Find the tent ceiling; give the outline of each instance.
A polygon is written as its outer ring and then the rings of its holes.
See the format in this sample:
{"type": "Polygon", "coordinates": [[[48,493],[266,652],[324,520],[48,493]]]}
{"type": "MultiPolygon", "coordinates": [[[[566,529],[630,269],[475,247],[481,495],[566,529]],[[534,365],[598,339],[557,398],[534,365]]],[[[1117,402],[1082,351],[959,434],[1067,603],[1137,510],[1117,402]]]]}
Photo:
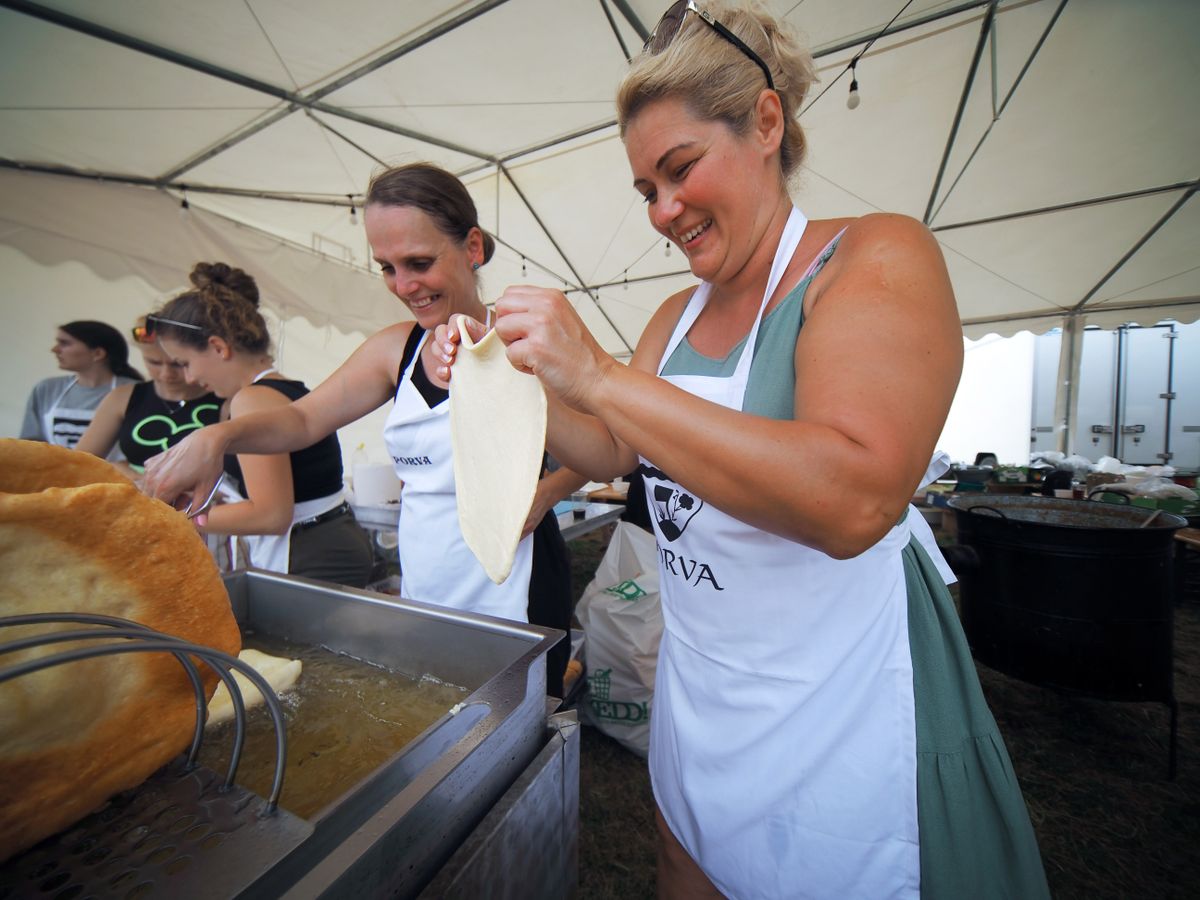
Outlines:
{"type": "MultiPolygon", "coordinates": [[[[488,293],[523,279],[562,285],[609,350],[627,352],[660,299],[690,281],[678,250],[669,254],[645,221],[612,120],[614,87],[665,0],[498,0],[385,4],[377,0],[215,0],[202,4],[177,0],[54,0],[40,4],[0,0],[0,161],[23,188],[0,199],[0,237],[43,260],[104,257],[103,271],[129,266],[178,283],[190,252],[221,232],[231,253],[256,274],[263,266],[232,235],[249,227],[322,254],[348,271],[332,280],[376,293],[346,322],[347,297],[318,296],[280,278],[282,312],[364,330],[397,315],[380,286],[357,277],[371,265],[361,226],[350,222],[349,208],[379,165],[427,158],[463,175],[500,247],[483,283],[488,293]],[[83,181],[49,174],[103,175],[132,185],[82,191],[83,181]],[[145,260],[146,232],[166,255],[154,265],[145,260]],[[98,201],[108,205],[103,217],[74,207],[98,201]],[[195,217],[175,215],[185,195],[195,217]]],[[[813,217],[892,210],[926,220],[943,244],[967,335],[1054,327],[1071,310],[1102,323],[1200,315],[1198,183],[1200,4],[1187,0],[1001,0],[773,0],[767,5],[798,25],[815,51],[822,79],[801,116],[813,149],[793,188],[798,203],[813,217]],[[862,106],[847,110],[845,68],[857,56],[862,106]]]]}

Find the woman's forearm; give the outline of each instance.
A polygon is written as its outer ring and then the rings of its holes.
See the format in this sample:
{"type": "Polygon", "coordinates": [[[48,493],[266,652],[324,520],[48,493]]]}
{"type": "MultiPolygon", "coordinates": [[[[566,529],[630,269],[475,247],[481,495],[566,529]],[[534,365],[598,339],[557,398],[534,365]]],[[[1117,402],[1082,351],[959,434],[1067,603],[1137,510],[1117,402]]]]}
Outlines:
{"type": "Polygon", "coordinates": [[[616,476],[625,474],[633,469],[637,461],[636,456],[623,444],[615,439],[609,429],[597,418],[572,410],[548,393],[547,446],[551,454],[565,466],[590,480],[609,481],[616,476]]]}
{"type": "Polygon", "coordinates": [[[834,429],[813,423],[770,419],[730,409],[689,394],[648,373],[616,365],[591,407],[616,436],[672,479],[716,507],[745,522],[838,556],[852,556],[870,546],[893,525],[904,505],[905,489],[895,489],[896,472],[880,472],[879,456],[834,429]]]}
{"type": "Polygon", "coordinates": [[[200,530],[205,534],[239,535],[284,534],[290,531],[291,523],[291,509],[284,510],[277,506],[272,507],[246,500],[239,502],[216,505],[209,510],[207,521],[200,530]]]}
{"type": "Polygon", "coordinates": [[[308,419],[293,403],[285,406],[240,415],[217,426],[222,429],[223,452],[239,454],[273,454],[294,452],[311,445],[325,435],[315,432],[308,419]]]}

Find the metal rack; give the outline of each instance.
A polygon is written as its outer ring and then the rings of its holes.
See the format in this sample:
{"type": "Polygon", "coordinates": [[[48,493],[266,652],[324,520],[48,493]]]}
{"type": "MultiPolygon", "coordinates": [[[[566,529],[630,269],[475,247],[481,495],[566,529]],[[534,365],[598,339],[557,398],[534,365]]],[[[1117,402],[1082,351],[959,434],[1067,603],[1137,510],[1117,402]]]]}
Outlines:
{"type": "Polygon", "coordinates": [[[220,651],[179,639],[122,618],[76,613],[48,613],[0,618],[0,628],[33,625],[76,624],[99,627],[45,632],[0,644],[0,661],[7,654],[61,643],[103,641],[23,661],[0,669],[0,683],[57,666],[88,659],[132,653],[169,653],[183,666],[196,697],[196,721],[190,749],[137,788],[123,792],[67,830],[44,841],[0,868],[0,900],[10,897],[206,897],[234,895],[303,842],[312,833],[312,825],[279,808],[287,751],[285,722],[279,700],[265,679],[247,663],[220,651]],[[264,697],[276,736],[276,764],[271,793],[266,800],[234,784],[246,733],[246,708],[233,671],[244,674],[264,697]],[[190,656],[199,659],[216,673],[229,690],[235,712],[234,739],[229,768],[224,778],[196,763],[204,736],[207,702],[200,676],[190,656]]]}

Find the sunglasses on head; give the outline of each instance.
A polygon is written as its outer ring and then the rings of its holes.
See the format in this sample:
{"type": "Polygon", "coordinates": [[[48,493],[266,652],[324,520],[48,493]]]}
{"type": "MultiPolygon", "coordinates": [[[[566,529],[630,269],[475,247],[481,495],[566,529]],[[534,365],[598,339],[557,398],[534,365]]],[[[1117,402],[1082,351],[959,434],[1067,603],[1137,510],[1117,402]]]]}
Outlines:
{"type": "Polygon", "coordinates": [[[761,69],[771,90],[775,90],[772,76],[766,63],[743,41],[706,11],[698,7],[694,0],[677,0],[664,13],[643,46],[643,50],[655,55],[665,50],[679,33],[686,15],[689,11],[694,13],[720,36],[738,49],[761,69]]]}
{"type": "Polygon", "coordinates": [[[144,325],[135,326],[131,332],[135,341],[139,343],[154,343],[157,339],[157,329],[153,326],[156,322],[201,332],[205,330],[200,326],[154,315],[147,315],[144,325]]]}

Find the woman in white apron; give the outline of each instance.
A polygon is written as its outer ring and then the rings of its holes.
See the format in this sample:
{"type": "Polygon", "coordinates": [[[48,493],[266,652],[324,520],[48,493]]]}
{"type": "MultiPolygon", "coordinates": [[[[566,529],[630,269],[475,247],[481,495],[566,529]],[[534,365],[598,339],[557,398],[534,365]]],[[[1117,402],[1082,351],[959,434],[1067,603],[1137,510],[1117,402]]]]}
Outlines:
{"type": "MultiPolygon", "coordinates": [[[[583,478],[563,468],[541,480],[510,575],[500,586],[493,583],[466,545],[459,529],[449,430],[447,383],[434,377],[433,330],[460,313],[483,322],[489,317],[480,297],[478,271],[492,256],[495,241],[480,228],[474,203],[462,182],[438,167],[420,163],[388,169],[374,177],[367,191],[363,217],[368,240],[387,287],[416,319],[388,327],[367,340],[346,363],[306,397],[284,408],[260,411],[202,430],[148,465],[148,489],[169,500],[181,491],[211,487],[220,454],[281,453],[311,442],[393,400],[383,438],[403,486],[399,532],[402,595],[413,600],[526,622],[531,581],[534,577],[534,529],[558,530],[551,506],[584,482],[583,478]]],[[[562,568],[563,559],[547,559],[549,568],[562,568]]],[[[560,590],[569,615],[569,589],[560,590]]],[[[537,624],[560,626],[561,616],[537,624]]],[[[565,551],[562,541],[540,543],[565,551]]]]}
{"type": "MultiPolygon", "coordinates": [[[[67,323],[58,329],[52,350],[60,368],[73,374],[45,379],[36,386],[28,399],[20,435],[24,439],[39,440],[73,449],[91,422],[98,407],[108,394],[119,386],[142,381],[142,375],[128,364],[128,346],[118,330],[103,322],[83,320],[67,323]]],[[[122,459],[117,450],[111,458],[122,459]]]]}
{"type": "MultiPolygon", "coordinates": [[[[358,526],[343,493],[341,453],[336,436],[330,435],[285,455],[228,455],[223,462],[232,501],[213,506],[200,526],[203,533],[240,536],[252,567],[361,587],[369,581],[374,559],[368,535],[358,526]]],[[[190,275],[194,288],[174,298],[156,314],[147,317],[147,327],[169,356],[183,364],[188,382],[205,387],[225,401],[225,415],[233,420],[258,411],[285,408],[308,392],[302,383],[285,378],[274,368],[266,323],[257,309],[258,289],[250,275],[221,263],[199,263],[190,275]]]]}
{"type": "MultiPolygon", "coordinates": [[[[810,60],[767,14],[725,4],[673,4],[621,86],[618,115],[636,187],[646,200],[652,226],[682,249],[701,285],[670,297],[651,320],[628,367],[604,354],[561,293],[529,288],[510,289],[496,304],[496,328],[514,365],[537,374],[552,398],[549,449],[570,466],[598,480],[640,464],[659,549],[664,624],[652,714],[650,766],[660,828],[659,896],[760,898],[1043,897],[1048,894],[1036,842],[1004,745],[985,703],[928,534],[907,511],[909,497],[940,468],[931,458],[957,383],[963,347],[953,297],[936,242],[920,224],[893,215],[808,222],[792,204],[785,183],[803,157],[804,139],[794,118],[813,79],[810,60]]],[[[451,327],[437,338],[447,365],[458,332],[451,327]]]]}

